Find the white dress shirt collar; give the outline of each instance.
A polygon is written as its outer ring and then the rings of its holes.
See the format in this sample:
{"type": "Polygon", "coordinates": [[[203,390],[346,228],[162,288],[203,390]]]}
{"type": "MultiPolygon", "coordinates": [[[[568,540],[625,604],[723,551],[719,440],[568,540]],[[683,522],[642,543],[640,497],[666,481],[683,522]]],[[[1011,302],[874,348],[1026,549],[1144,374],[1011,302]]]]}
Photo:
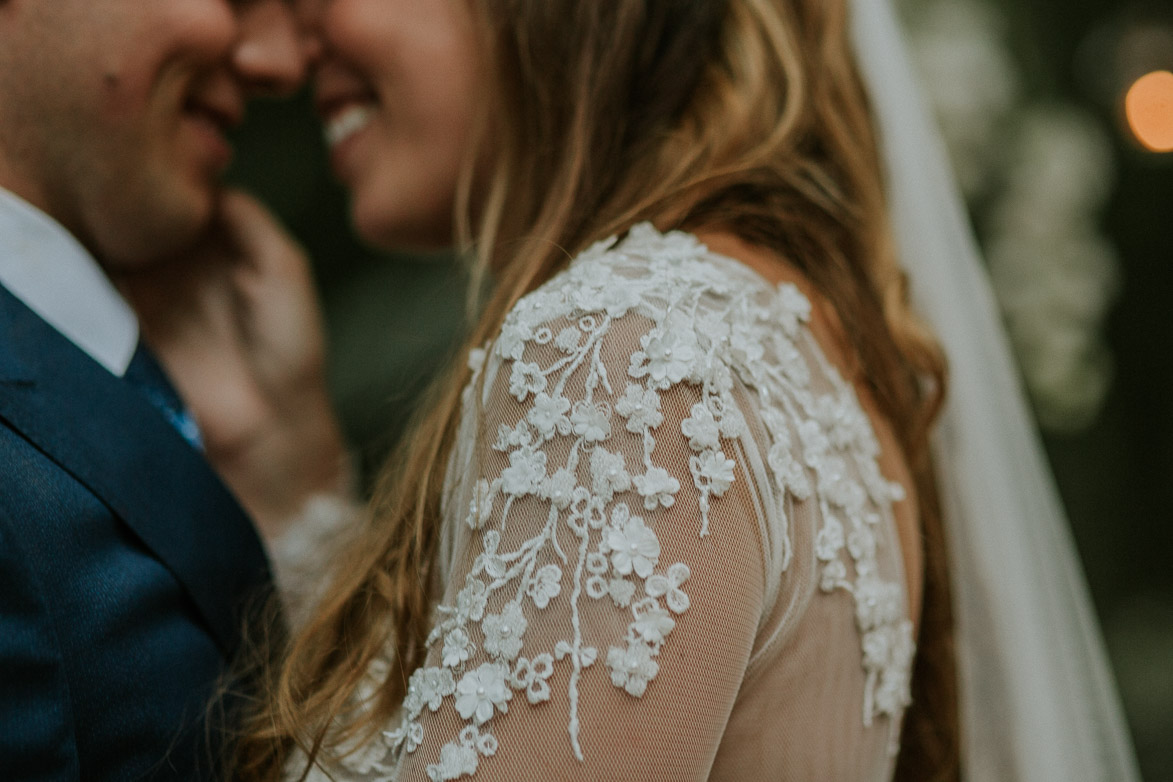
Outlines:
{"type": "Polygon", "coordinates": [[[118,377],[124,374],[137,346],[139,330],[136,315],[107,277],[96,260],[69,232],[47,215],[11,192],[0,187],[0,282],[26,305],[100,364],[118,377]]]}

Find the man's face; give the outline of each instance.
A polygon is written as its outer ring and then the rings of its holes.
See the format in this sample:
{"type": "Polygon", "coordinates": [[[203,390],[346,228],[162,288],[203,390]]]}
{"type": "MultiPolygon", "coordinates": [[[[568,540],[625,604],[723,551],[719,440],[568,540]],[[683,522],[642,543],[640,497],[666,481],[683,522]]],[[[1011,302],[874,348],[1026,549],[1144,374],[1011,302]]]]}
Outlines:
{"type": "Polygon", "coordinates": [[[219,176],[231,158],[224,132],[242,120],[246,98],[256,91],[281,92],[299,84],[306,65],[301,39],[286,0],[0,0],[0,183],[59,220],[111,269],[129,268],[180,250],[205,228],[214,210],[219,176]]]}

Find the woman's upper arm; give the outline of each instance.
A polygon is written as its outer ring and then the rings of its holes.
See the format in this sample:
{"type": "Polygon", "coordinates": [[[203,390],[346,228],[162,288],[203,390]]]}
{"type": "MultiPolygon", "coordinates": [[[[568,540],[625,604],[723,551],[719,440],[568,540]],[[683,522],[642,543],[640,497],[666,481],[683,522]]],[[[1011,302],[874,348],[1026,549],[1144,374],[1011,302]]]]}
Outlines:
{"type": "Polygon", "coordinates": [[[560,318],[544,324],[514,349],[508,327],[488,363],[479,402],[479,437],[464,463],[453,462],[466,489],[445,516],[461,526],[429,647],[428,665],[413,675],[401,724],[387,739],[400,753],[400,779],[449,779],[472,773],[487,779],[706,778],[742,681],[762,618],[765,575],[760,505],[745,457],[745,419],[727,388],[687,374],[662,352],[696,350],[684,323],[662,324],[632,314],[614,321],[560,318]]]}

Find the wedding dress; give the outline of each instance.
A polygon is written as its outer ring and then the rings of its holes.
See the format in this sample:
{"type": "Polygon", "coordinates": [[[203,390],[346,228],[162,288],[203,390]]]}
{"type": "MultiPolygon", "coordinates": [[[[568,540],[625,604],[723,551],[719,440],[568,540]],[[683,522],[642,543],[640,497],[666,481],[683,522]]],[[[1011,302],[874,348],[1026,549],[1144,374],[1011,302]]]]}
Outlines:
{"type": "MultiPolygon", "coordinates": [[[[310,777],[362,781],[433,779],[717,779],[878,780],[890,779],[914,654],[909,598],[895,521],[906,490],[879,469],[879,439],[860,403],[811,333],[811,302],[792,285],[770,286],[739,262],[710,252],[694,237],[641,225],[580,255],[568,269],[516,304],[496,340],[470,357],[476,376],[467,388],[443,506],[442,584],[426,665],[413,673],[400,716],[382,734],[310,777]]],[[[894,228],[920,310],[941,337],[951,361],[953,385],[936,446],[958,612],[964,776],[972,782],[1097,782],[1139,779],[1087,594],[938,136],[924,112],[889,0],[853,2],[854,41],[876,108],[889,178],[894,228]]],[[[280,560],[313,560],[294,544],[280,560]]],[[[386,665],[374,665],[369,687],[385,679],[386,665]]]]}
{"type": "MultiPolygon", "coordinates": [[[[475,353],[443,507],[442,584],[426,666],[413,673],[399,721],[330,771],[338,779],[672,779],[885,780],[891,775],[915,652],[903,565],[892,508],[906,490],[880,473],[880,444],[854,392],[810,333],[811,303],[793,284],[769,285],[739,261],[714,254],[689,233],[662,234],[641,223],[622,240],[600,243],[514,307],[494,343],[475,353]]],[[[374,666],[372,687],[386,675],[385,666],[374,666]]]]}

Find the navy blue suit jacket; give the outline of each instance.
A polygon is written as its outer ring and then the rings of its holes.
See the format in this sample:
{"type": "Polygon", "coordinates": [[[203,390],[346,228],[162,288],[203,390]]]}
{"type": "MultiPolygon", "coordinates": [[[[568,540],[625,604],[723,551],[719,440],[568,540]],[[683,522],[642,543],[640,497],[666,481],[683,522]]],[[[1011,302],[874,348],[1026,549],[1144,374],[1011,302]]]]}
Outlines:
{"type": "Polygon", "coordinates": [[[243,611],[271,582],[263,549],[247,517],[204,460],[135,389],[105,370],[0,286],[0,780],[67,780],[208,779],[214,774],[207,758],[218,751],[216,730],[206,730],[205,714],[221,673],[239,645],[243,611]]]}

